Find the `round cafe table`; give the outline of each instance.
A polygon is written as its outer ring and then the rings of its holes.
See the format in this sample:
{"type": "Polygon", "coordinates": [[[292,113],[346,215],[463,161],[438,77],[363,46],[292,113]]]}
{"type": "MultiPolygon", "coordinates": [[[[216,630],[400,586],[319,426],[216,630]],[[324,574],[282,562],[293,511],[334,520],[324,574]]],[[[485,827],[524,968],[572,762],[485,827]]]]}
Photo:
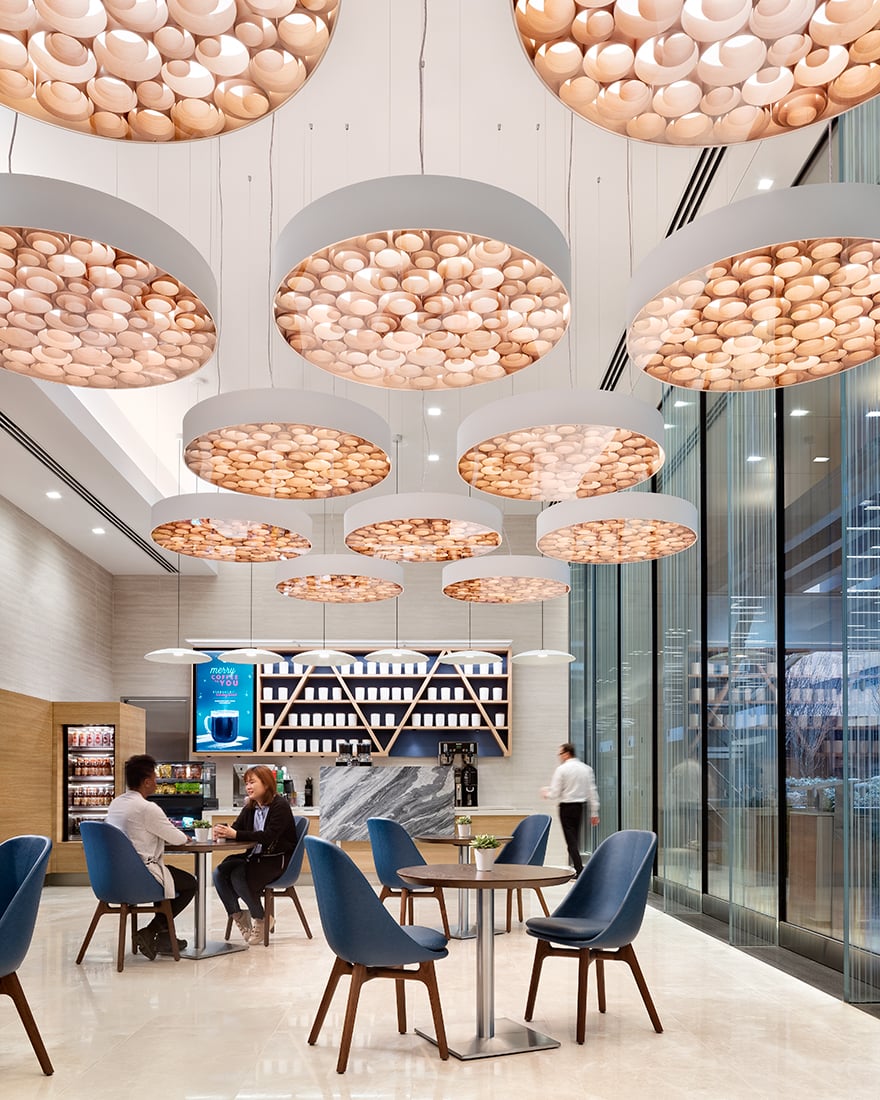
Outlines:
{"type": "MultiPolygon", "coordinates": [[[[566,883],[572,879],[569,869],[510,864],[497,865],[490,871],[478,871],[473,864],[427,864],[397,869],[400,878],[418,885],[431,885],[454,889],[477,890],[479,894],[476,937],[476,1036],[447,1034],[449,1051],[460,1059],[466,1060],[559,1047],[559,1042],[526,1026],[507,1019],[494,1019],[494,890],[542,887],[566,883]]],[[[421,1036],[435,1042],[435,1037],[427,1031],[416,1029],[421,1036]]]]}
{"type": "MultiPolygon", "coordinates": [[[[425,834],[414,837],[417,842],[450,844],[458,848],[458,865],[465,865],[470,863],[470,846],[472,837],[462,837],[450,834],[425,834]]],[[[476,928],[470,925],[469,910],[469,897],[466,889],[458,889],[458,918],[457,927],[451,931],[452,938],[465,939],[475,938],[476,928]]],[[[513,836],[497,836],[497,840],[502,844],[511,840],[513,836]]]]}
{"type": "Polygon", "coordinates": [[[205,842],[195,841],[180,845],[166,844],[166,852],[192,854],[195,858],[196,892],[194,902],[194,942],[192,947],[188,947],[180,952],[181,958],[200,959],[245,950],[247,945],[242,943],[224,941],[207,941],[206,935],[207,923],[207,891],[209,882],[208,863],[208,855],[216,851],[226,853],[245,850],[252,845],[234,840],[213,840],[205,842]]]}

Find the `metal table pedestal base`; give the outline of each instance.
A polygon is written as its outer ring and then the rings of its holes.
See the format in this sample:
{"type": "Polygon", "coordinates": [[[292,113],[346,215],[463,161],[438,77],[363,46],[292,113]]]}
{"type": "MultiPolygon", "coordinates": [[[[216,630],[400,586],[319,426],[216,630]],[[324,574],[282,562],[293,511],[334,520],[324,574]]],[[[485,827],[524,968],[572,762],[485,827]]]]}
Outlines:
{"type": "MultiPolygon", "coordinates": [[[[560,1047],[560,1042],[533,1029],[505,1018],[495,1019],[494,1036],[490,1038],[481,1038],[468,1034],[448,1034],[447,1038],[450,1054],[461,1060],[471,1060],[560,1047]]],[[[436,1045],[435,1035],[430,1031],[417,1028],[416,1033],[436,1045]]]]}

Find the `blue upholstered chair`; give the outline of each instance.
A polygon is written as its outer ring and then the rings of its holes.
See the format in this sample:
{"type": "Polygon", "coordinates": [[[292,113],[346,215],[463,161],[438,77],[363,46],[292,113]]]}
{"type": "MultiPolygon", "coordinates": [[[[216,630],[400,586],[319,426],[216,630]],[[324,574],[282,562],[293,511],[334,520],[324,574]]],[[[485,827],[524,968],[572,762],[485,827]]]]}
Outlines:
{"type": "MultiPolygon", "coordinates": [[[[274,898],[288,896],[293,901],[307,936],[311,940],[312,934],[295,887],[301,873],[305,851],[304,840],[309,828],[309,819],[303,816],[294,816],[296,831],[296,845],[285,871],[275,880],[266,886],[263,892],[263,901],[265,913],[264,930],[264,945],[268,947],[270,933],[275,927],[274,908],[274,898]]],[[[230,940],[232,925],[232,917],[228,916],[224,939],[230,940]]]]}
{"type": "Polygon", "coordinates": [[[417,926],[400,927],[387,911],[364,876],[347,854],[333,844],[318,838],[307,837],[305,843],[315,887],[320,917],[326,939],[336,958],[308,1038],[310,1046],[316,1042],[340,978],[347,973],[351,980],[336,1071],[344,1074],[347,1065],[360,991],[364,983],[375,978],[389,978],[395,981],[398,1029],[401,1034],[406,1033],[405,981],[412,980],[422,982],[428,990],[440,1059],[448,1059],[448,1049],[434,966],[434,961],[447,957],[446,938],[433,929],[417,926]],[[405,970],[406,964],[417,964],[417,970],[405,970]]]}
{"type": "Polygon", "coordinates": [[[450,933],[444,896],[441,887],[418,887],[401,879],[397,873],[399,867],[424,865],[425,861],[406,829],[398,823],[388,818],[368,818],[367,823],[375,868],[382,887],[380,900],[384,901],[388,897],[401,896],[400,924],[413,923],[413,896],[435,897],[439,904],[444,934],[448,940],[450,933]]]}
{"type": "MultiPolygon", "coordinates": [[[[495,864],[510,864],[543,866],[552,819],[546,814],[533,814],[521,821],[514,829],[511,840],[504,846],[495,860],[495,864]]],[[[523,922],[522,888],[507,889],[506,931],[510,933],[512,922],[512,904],[514,891],[517,895],[519,923],[523,922]]],[[[534,888],[545,915],[549,917],[549,910],[540,888],[534,888]]]]}
{"type": "Polygon", "coordinates": [[[103,821],[82,822],[80,827],[90,884],[99,902],[75,961],[81,963],[99,921],[104,914],[113,913],[119,914],[117,970],[122,973],[124,966],[126,920],[131,914],[132,953],[136,953],[137,913],[164,914],[168,923],[172,955],[177,962],[180,958],[170,901],[165,898],[164,887],[150,872],[125,833],[115,826],[103,821]]]}
{"type": "Polygon", "coordinates": [[[35,925],[51,847],[50,839],[42,836],[24,835],[11,838],[0,844],[0,994],[8,995],[13,1001],[44,1074],[52,1075],[53,1068],[16,973],[23,961],[30,945],[35,925]]]}
{"type": "Polygon", "coordinates": [[[625,830],[611,835],[599,845],[565,898],[550,917],[531,918],[526,923],[528,933],[538,939],[524,1019],[531,1020],[543,961],[547,956],[576,957],[579,963],[577,1022],[577,1043],[583,1044],[585,1036],[587,986],[589,965],[596,961],[598,1004],[600,1013],[605,1011],[604,961],[618,960],[629,964],[656,1033],[662,1032],[662,1026],[635,955],[632,945],[643,921],[657,840],[653,831],[625,830]]]}

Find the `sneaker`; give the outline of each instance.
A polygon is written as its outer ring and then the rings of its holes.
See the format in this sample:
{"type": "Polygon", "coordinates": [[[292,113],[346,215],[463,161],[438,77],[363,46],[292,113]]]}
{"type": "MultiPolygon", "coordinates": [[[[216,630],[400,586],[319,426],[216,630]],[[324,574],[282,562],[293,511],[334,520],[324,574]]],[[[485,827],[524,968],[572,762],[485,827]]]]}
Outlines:
{"type": "Polygon", "coordinates": [[[256,918],[253,922],[252,928],[248,940],[249,944],[254,945],[262,945],[264,942],[264,933],[265,923],[264,919],[256,918]]]}
{"type": "MultiPolygon", "coordinates": [[[[173,955],[171,944],[170,935],[166,932],[159,934],[156,941],[157,953],[163,955],[173,955]]],[[[188,943],[185,939],[177,939],[177,944],[178,952],[182,951],[187,947],[188,943]]]]}
{"type": "Polygon", "coordinates": [[[249,912],[240,910],[231,915],[234,923],[239,930],[245,943],[249,943],[252,929],[252,920],[249,912]]]}
{"type": "Polygon", "coordinates": [[[158,933],[147,928],[139,930],[134,934],[134,944],[136,949],[140,951],[147,959],[151,961],[155,959],[157,955],[157,945],[158,933]]]}

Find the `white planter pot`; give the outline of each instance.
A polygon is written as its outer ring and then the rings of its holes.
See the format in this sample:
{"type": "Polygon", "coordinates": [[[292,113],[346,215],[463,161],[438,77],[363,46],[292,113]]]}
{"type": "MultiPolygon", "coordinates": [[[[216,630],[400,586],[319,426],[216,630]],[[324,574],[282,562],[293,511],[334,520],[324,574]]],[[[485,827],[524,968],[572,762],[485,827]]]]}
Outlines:
{"type": "Polygon", "coordinates": [[[211,827],[206,828],[198,828],[194,830],[195,838],[196,842],[210,842],[213,838],[213,831],[211,827]]]}
{"type": "Polygon", "coordinates": [[[457,838],[469,838],[471,835],[472,825],[455,825],[457,838]]]}
{"type": "Polygon", "coordinates": [[[473,854],[477,870],[480,871],[491,871],[499,849],[495,848],[493,849],[473,849],[473,854]]]}

